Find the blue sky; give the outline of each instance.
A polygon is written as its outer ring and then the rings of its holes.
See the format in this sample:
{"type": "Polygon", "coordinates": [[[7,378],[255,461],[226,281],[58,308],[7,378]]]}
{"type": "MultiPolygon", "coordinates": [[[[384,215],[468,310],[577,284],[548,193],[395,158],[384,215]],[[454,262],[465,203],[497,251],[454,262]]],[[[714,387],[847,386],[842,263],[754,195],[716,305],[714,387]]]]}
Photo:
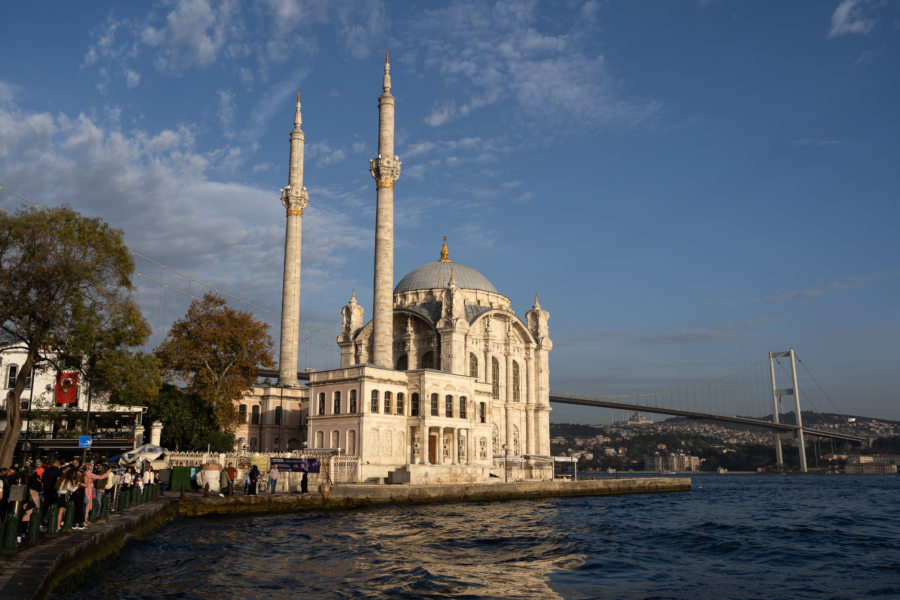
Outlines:
{"type": "MultiPolygon", "coordinates": [[[[5,27],[0,46],[0,184],[46,205],[65,203],[121,227],[132,249],[271,310],[280,311],[284,216],[278,190],[287,183],[288,143],[297,89],[301,89],[307,147],[301,320],[320,331],[302,330],[301,366],[336,366],[335,335],[352,288],[370,317],[375,190],[367,165],[376,148],[377,106],[385,47],[390,47],[397,112],[397,152],[404,165],[395,193],[396,229],[395,279],[439,255],[441,237],[448,235],[451,258],[483,272],[523,316],[536,292],[551,315],[551,385],[555,392],[606,394],[649,392],[719,375],[770,350],[794,348],[837,406],[846,412],[900,420],[900,353],[898,203],[900,196],[900,3],[881,0],[778,2],[341,2],[282,0],[252,3],[175,0],[153,3],[5,3],[0,11],[5,27]]],[[[185,314],[189,299],[139,276],[137,296],[159,342],[171,321],[185,314]]],[[[204,289],[138,258],[138,271],[198,296],[204,289]]],[[[594,410],[557,407],[553,420],[599,422],[609,419],[594,410]]],[[[20,201],[0,192],[0,209],[13,210],[20,201]]]]}

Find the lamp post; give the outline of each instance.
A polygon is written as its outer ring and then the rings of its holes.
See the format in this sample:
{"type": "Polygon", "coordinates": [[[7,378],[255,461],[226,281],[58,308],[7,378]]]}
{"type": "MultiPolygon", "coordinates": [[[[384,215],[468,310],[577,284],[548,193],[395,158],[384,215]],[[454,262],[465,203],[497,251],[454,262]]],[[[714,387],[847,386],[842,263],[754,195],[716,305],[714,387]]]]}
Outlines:
{"type": "Polygon", "coordinates": [[[509,454],[510,450],[508,444],[504,444],[502,447],[505,453],[505,464],[504,462],[505,470],[505,482],[508,483],[509,467],[508,462],[509,464],[509,454]]]}
{"type": "MultiPolygon", "coordinates": [[[[92,354],[89,360],[87,409],[84,430],[84,435],[90,435],[90,421],[92,394],[92,383],[94,368],[96,361],[96,355],[92,354]]],[[[82,464],[86,464],[87,448],[83,449],[82,464]]]]}

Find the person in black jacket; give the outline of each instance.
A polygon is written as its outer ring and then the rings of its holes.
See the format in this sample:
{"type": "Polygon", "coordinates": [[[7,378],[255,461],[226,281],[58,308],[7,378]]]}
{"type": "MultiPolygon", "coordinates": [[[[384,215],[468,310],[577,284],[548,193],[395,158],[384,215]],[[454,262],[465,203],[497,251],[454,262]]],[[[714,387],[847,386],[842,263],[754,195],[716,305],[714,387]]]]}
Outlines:
{"type": "Polygon", "coordinates": [[[46,522],[49,506],[58,504],[58,494],[56,488],[56,483],[62,475],[62,471],[60,467],[60,459],[55,456],[50,467],[45,468],[42,480],[44,499],[42,510],[42,522],[46,522]]]}

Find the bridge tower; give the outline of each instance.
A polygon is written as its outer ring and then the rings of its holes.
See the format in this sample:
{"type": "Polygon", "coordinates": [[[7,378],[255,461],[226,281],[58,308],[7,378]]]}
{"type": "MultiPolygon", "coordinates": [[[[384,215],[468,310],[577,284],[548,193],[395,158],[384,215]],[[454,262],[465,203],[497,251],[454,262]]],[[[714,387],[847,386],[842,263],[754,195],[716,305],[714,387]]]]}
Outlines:
{"type": "MultiPolygon", "coordinates": [[[[785,352],[768,352],[773,404],[773,418],[775,423],[779,423],[779,396],[794,395],[797,424],[796,434],[799,446],[801,472],[807,473],[807,464],[805,452],[805,444],[797,378],[795,354],[792,348],[785,352]],[[775,359],[790,356],[791,367],[792,387],[780,389],[776,387],[774,364],[775,359]]],[[[780,435],[776,434],[776,468],[780,470],[784,468],[781,440],[780,435]]]]}
{"type": "Polygon", "coordinates": [[[301,111],[300,94],[298,90],[294,125],[290,138],[289,183],[281,192],[281,201],[286,210],[286,225],[280,341],[279,372],[279,385],[292,387],[298,385],[299,324],[302,218],[303,212],[309,201],[308,191],[303,185],[303,170],[305,135],[301,128],[301,111]]]}

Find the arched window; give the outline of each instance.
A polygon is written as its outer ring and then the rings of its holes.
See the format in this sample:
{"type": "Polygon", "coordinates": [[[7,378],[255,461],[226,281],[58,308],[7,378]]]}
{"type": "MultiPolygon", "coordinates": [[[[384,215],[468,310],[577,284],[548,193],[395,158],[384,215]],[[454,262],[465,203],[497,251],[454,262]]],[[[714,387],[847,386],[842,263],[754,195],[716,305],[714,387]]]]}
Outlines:
{"type": "Polygon", "coordinates": [[[253,405],[251,409],[251,424],[256,425],[260,425],[260,409],[259,405],[253,405]]]}
{"type": "Polygon", "coordinates": [[[333,400],[333,414],[337,415],[341,414],[341,392],[335,390],[333,400]]]}
{"type": "Polygon", "coordinates": [[[500,395],[500,369],[498,360],[495,358],[491,358],[491,373],[492,395],[493,399],[499,399],[500,395]]]}
{"type": "Polygon", "coordinates": [[[325,392],[320,392],[318,399],[318,415],[325,415],[325,392]]]}
{"type": "Polygon", "coordinates": [[[25,382],[24,384],[26,388],[30,388],[31,385],[34,372],[34,368],[32,368],[25,376],[25,382]]]}
{"type": "Polygon", "coordinates": [[[371,394],[371,413],[379,413],[379,394],[378,390],[373,390],[371,394]]]}
{"type": "Polygon", "coordinates": [[[315,448],[324,448],[324,431],[317,431],[315,434],[315,448]]]}
{"type": "Polygon", "coordinates": [[[512,361],[512,372],[513,402],[520,402],[520,374],[519,365],[517,361],[512,361]]]}
{"type": "Polygon", "coordinates": [[[404,403],[405,397],[404,393],[397,393],[397,399],[396,412],[399,416],[404,414],[404,403]]]}
{"type": "Polygon", "coordinates": [[[408,354],[404,354],[398,358],[396,365],[396,370],[408,370],[408,354]]]}
{"type": "Polygon", "coordinates": [[[280,405],[275,407],[274,416],[274,425],[282,425],[282,419],[283,409],[280,405]]]}
{"type": "Polygon", "coordinates": [[[10,364],[7,371],[7,377],[6,386],[9,390],[15,387],[18,370],[18,365],[10,364]]]}
{"type": "Polygon", "coordinates": [[[478,376],[478,357],[473,353],[469,353],[469,376],[477,378],[478,376]]]}
{"type": "Polygon", "coordinates": [[[277,452],[281,450],[281,441],[280,437],[276,436],[274,439],[274,448],[277,452]]]}
{"type": "Polygon", "coordinates": [[[349,413],[354,415],[357,411],[357,391],[354,389],[350,390],[349,401],[349,413]]]}
{"type": "Polygon", "coordinates": [[[244,403],[239,406],[239,420],[240,424],[247,424],[247,407],[244,403]]]}
{"type": "Polygon", "coordinates": [[[439,398],[437,393],[433,393],[431,396],[431,416],[439,416],[439,398]]]}
{"type": "Polygon", "coordinates": [[[425,369],[434,369],[437,367],[434,363],[434,353],[431,349],[422,355],[421,363],[421,367],[425,369]]]}
{"type": "Polygon", "coordinates": [[[482,401],[479,405],[479,419],[480,423],[486,423],[486,403],[482,401]]]}
{"type": "Polygon", "coordinates": [[[411,416],[419,416],[419,403],[420,401],[418,393],[413,393],[411,397],[411,407],[410,405],[411,412],[411,416]]]}
{"type": "Polygon", "coordinates": [[[347,433],[347,454],[352,456],[356,456],[356,434],[355,430],[349,430],[347,433]]]}
{"type": "Polygon", "coordinates": [[[392,392],[386,391],[384,395],[384,414],[391,414],[392,396],[392,392]]]}
{"type": "Polygon", "coordinates": [[[461,395],[459,403],[459,418],[463,419],[467,419],[467,398],[461,395]]]}
{"type": "Polygon", "coordinates": [[[453,395],[446,395],[445,400],[445,416],[451,418],[453,417],[453,395]]]}
{"type": "Polygon", "coordinates": [[[337,430],[333,430],[331,433],[330,448],[340,448],[340,432],[337,430]]]}

